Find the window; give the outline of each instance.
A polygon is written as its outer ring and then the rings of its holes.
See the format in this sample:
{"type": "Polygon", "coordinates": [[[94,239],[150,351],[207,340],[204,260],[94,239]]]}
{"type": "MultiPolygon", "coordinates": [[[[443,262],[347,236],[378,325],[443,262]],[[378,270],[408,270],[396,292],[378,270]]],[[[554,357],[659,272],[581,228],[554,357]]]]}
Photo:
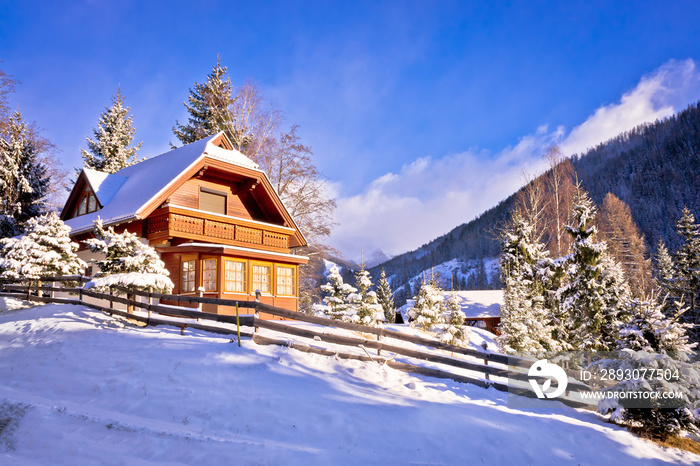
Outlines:
{"type": "Polygon", "coordinates": [[[293,267],[277,266],[276,269],[276,285],[277,295],[284,295],[291,296],[295,295],[295,276],[293,267]]]}
{"type": "Polygon", "coordinates": [[[226,208],[227,198],[226,194],[208,190],[202,188],[200,191],[199,209],[205,211],[222,214],[226,215],[226,208]]]}
{"type": "Polygon", "coordinates": [[[224,288],[225,292],[243,293],[247,292],[247,287],[246,262],[235,260],[225,260],[225,278],[224,288]]]}
{"type": "Polygon", "coordinates": [[[181,262],[181,293],[191,292],[195,292],[195,272],[196,260],[187,260],[181,262]]]}
{"type": "Polygon", "coordinates": [[[87,197],[82,197],[78,207],[77,216],[84,215],[87,213],[87,197]]]}
{"type": "Polygon", "coordinates": [[[206,292],[207,291],[217,291],[217,259],[214,258],[210,259],[204,259],[202,262],[202,271],[203,273],[202,284],[206,292]]]}
{"type": "Polygon", "coordinates": [[[262,264],[252,264],[252,291],[258,290],[262,293],[269,294],[271,293],[271,266],[262,264]]]}
{"type": "Polygon", "coordinates": [[[95,195],[91,193],[88,196],[88,200],[87,211],[88,213],[97,211],[97,200],[95,195]]]}
{"type": "Polygon", "coordinates": [[[89,192],[84,193],[80,201],[76,212],[76,216],[79,216],[99,210],[99,207],[96,196],[92,192],[88,191],[89,192]]]}

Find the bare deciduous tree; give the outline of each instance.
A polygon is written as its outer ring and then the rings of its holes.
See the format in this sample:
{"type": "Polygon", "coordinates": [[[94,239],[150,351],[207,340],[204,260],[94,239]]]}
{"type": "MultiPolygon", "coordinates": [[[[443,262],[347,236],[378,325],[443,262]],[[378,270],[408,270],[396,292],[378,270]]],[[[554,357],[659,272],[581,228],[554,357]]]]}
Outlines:
{"type": "Polygon", "coordinates": [[[548,248],[554,257],[561,257],[567,253],[570,242],[570,237],[564,233],[564,226],[569,220],[569,215],[575,190],[574,177],[574,170],[569,160],[563,156],[558,146],[551,146],[546,151],[543,157],[550,167],[546,177],[546,187],[550,200],[547,204],[545,217],[548,219],[546,233],[548,248]]]}

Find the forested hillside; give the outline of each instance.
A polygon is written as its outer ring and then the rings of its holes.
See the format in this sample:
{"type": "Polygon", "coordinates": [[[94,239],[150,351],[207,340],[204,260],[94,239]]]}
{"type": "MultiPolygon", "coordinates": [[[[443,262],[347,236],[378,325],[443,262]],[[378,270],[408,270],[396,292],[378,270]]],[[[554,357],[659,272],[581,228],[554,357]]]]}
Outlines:
{"type": "MultiPolygon", "coordinates": [[[[644,235],[648,247],[651,252],[661,237],[671,250],[680,246],[681,238],[674,230],[684,205],[700,216],[700,106],[694,103],[682,112],[664,120],[640,126],[600,145],[582,155],[572,155],[571,160],[578,179],[596,204],[600,205],[609,191],[629,205],[634,220],[644,235]]],[[[520,190],[473,220],[458,227],[416,250],[395,257],[371,270],[376,276],[383,267],[388,275],[394,275],[392,285],[395,289],[420,272],[452,259],[466,260],[494,257],[500,252],[496,233],[514,206],[520,190]]]]}

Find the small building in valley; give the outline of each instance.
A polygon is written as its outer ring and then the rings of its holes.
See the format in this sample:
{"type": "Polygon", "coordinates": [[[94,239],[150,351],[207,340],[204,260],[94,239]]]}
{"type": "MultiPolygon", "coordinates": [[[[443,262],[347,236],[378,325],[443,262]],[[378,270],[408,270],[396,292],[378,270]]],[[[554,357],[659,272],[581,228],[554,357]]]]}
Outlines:
{"type": "MultiPolygon", "coordinates": [[[[469,290],[467,291],[442,291],[445,300],[452,295],[457,297],[461,310],[466,315],[465,325],[486,329],[492,333],[499,335],[498,327],[500,323],[501,315],[501,308],[503,305],[503,290],[469,290]]],[[[409,308],[413,307],[414,300],[408,300],[407,303],[398,310],[404,322],[408,323],[409,319],[406,313],[409,308]]]]}
{"type": "MultiPolygon", "coordinates": [[[[219,133],[109,174],[87,169],[81,171],[61,213],[61,218],[72,230],[71,237],[82,246],[78,255],[89,264],[97,259],[81,241],[93,236],[94,221],[99,217],[105,226],[113,226],[117,232],[128,230],[156,249],[166,266],[175,285],[174,294],[195,295],[201,287],[206,297],[251,301],[255,299],[256,289],[261,292],[260,302],[295,311],[299,309],[299,267],[308,263],[308,258],[294,252],[307,244],[304,236],[282,202],[265,173],[250,159],[233,148],[224,133],[219,133]]],[[[231,313],[231,308],[204,305],[208,312],[231,313]]]]}

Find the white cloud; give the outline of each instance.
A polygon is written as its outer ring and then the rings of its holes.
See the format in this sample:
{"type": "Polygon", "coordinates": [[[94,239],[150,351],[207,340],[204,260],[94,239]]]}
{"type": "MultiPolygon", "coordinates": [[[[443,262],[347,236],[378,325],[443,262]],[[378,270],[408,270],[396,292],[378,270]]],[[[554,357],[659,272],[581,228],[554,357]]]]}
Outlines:
{"type": "Polygon", "coordinates": [[[330,242],[347,257],[359,257],[360,247],[369,252],[378,249],[394,254],[414,249],[487,210],[522,186],[522,172],[535,173],[543,169],[541,157],[546,147],[558,142],[566,155],[581,152],[640,124],[668,116],[682,109],[690,102],[700,99],[700,75],[691,59],[682,62],[670,61],[652,73],[643,77],[634,89],[623,95],[619,103],[604,106],[595,111],[586,121],[567,134],[562,126],[550,131],[546,125],[538,127],[534,134],[523,137],[516,146],[507,148],[495,154],[485,151],[472,150],[439,158],[423,157],[405,166],[397,173],[388,173],[376,179],[361,193],[355,196],[339,198],[336,219],[339,224],[334,231],[330,242]]]}
{"type": "Polygon", "coordinates": [[[582,124],[575,128],[571,132],[561,144],[562,152],[566,154],[581,153],[598,144],[614,137],[620,133],[631,129],[643,123],[665,118],[683,109],[689,102],[697,100],[700,96],[700,74],[693,59],[682,61],[671,60],[650,74],[643,77],[635,88],[623,95],[620,102],[601,107],[582,124]]]}

